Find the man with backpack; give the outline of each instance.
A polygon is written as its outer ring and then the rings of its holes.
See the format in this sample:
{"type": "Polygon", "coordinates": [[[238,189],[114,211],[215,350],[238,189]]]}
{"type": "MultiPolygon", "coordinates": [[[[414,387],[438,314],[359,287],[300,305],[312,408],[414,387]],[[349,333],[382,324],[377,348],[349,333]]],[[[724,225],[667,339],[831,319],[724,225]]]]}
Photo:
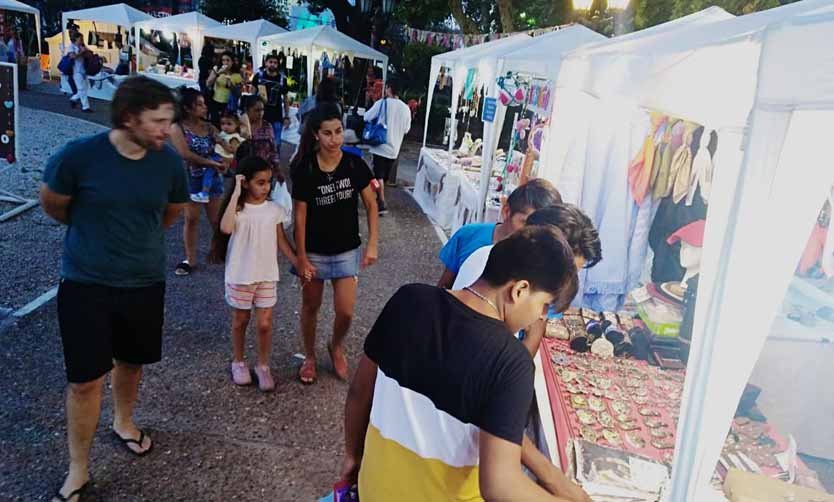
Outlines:
{"type": "Polygon", "coordinates": [[[281,68],[283,54],[272,53],[266,56],[265,65],[253,76],[252,85],[255,90],[263,99],[265,103],[264,120],[272,125],[276,143],[280,152],[283,128],[290,126],[289,111],[289,104],[286,98],[287,88],[287,78],[281,68]]]}
{"type": "Polygon", "coordinates": [[[87,72],[85,66],[85,53],[89,51],[86,47],[81,33],[73,33],[68,55],[74,61],[73,68],[72,78],[77,89],[75,94],[70,99],[70,104],[74,109],[80,101],[82,108],[82,112],[89,113],[93,112],[90,106],[88,95],[89,85],[87,78],[87,72]]]}

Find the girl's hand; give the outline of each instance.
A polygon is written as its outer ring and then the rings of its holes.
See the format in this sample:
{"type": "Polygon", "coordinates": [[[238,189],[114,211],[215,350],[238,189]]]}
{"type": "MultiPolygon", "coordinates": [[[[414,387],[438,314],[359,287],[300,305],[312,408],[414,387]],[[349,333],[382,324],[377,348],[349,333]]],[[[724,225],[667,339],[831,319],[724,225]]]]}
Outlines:
{"type": "Polygon", "coordinates": [[[296,267],[298,271],[300,276],[304,282],[311,282],[316,275],[317,270],[306,257],[299,257],[298,262],[299,266],[296,267]]]}
{"type": "Polygon", "coordinates": [[[361,264],[361,268],[365,269],[375,264],[378,260],[378,251],[376,245],[368,245],[365,251],[361,264]]]}
{"type": "Polygon", "coordinates": [[[235,186],[233,190],[233,197],[239,197],[241,193],[242,189],[242,184],[245,180],[245,176],[240,174],[239,174],[235,176],[235,186]]]}
{"type": "Polygon", "coordinates": [[[348,483],[352,486],[358,483],[358,475],[361,462],[349,456],[344,457],[339,479],[348,483]]]}

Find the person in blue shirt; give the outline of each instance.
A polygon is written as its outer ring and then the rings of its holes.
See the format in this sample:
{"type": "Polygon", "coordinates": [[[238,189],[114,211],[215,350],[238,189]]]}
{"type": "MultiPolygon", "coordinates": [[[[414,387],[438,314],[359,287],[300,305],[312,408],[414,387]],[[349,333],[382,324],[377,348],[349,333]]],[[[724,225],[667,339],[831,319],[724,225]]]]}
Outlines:
{"type": "Polygon", "coordinates": [[[47,161],[40,196],[43,212],[67,227],[61,266],[61,278],[57,296],[57,311],[68,384],[66,408],[70,465],[67,477],[51,501],[79,502],[88,484],[89,455],[101,411],[102,394],[106,377],[110,372],[114,407],[112,433],[132,455],[145,456],[154,447],[150,437],[138,428],[132,417],[144,365],[161,360],[165,287],[166,243],[164,230],[175,222],[189,198],[183,160],[167,143],[175,111],[175,99],[169,87],[143,76],[125,80],[116,91],[111,107],[113,130],[72,141],[47,161]]]}
{"type": "Polygon", "coordinates": [[[444,271],[437,285],[441,288],[448,289],[452,287],[462,264],[474,252],[482,247],[492,245],[504,239],[516,231],[524,227],[527,217],[537,210],[562,203],[561,196],[556,188],[548,181],[541,179],[534,179],[515,189],[503,204],[501,212],[502,223],[481,223],[465,225],[454,234],[442,249],[439,256],[445,267],[444,271]]]}

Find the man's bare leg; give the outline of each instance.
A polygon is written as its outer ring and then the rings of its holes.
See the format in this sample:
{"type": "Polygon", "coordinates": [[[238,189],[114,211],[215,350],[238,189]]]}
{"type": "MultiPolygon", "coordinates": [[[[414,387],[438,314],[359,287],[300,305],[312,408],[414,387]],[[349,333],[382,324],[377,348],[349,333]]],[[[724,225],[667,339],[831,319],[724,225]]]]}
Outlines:
{"type": "MultiPolygon", "coordinates": [[[[133,412],[138,393],[138,389],[142,374],[142,366],[117,361],[111,375],[114,406],[114,413],[113,430],[121,437],[125,439],[134,439],[138,441],[141,433],[133,421],[133,412]]],[[[138,454],[148,450],[152,444],[150,438],[146,436],[141,446],[135,443],[125,443],[129,448],[138,454]]]]}

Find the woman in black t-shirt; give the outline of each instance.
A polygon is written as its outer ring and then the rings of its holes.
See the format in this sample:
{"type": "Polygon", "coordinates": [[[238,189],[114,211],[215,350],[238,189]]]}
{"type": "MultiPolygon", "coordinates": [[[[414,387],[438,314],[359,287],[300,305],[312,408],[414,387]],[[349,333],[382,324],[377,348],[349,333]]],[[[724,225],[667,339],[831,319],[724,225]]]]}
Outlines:
{"type": "Polygon", "coordinates": [[[349,370],[343,344],[352,320],[356,296],[358,271],[376,263],[377,257],[377,229],[378,217],[371,170],[360,157],[343,152],[343,128],[339,106],[322,103],[311,113],[305,124],[298,150],[290,165],[293,189],[295,224],[295,237],[299,264],[298,277],[313,279],[304,281],[302,298],[301,323],[305,354],[305,360],[299,372],[299,379],[307,385],[316,381],[316,363],[315,340],[318,313],[321,306],[325,281],[331,281],[334,289],[335,320],[332,339],[328,347],[335,372],[339,378],[347,381],[349,370]],[[366,209],[369,235],[366,249],[362,255],[359,232],[358,203],[360,196],[366,209]]]}

